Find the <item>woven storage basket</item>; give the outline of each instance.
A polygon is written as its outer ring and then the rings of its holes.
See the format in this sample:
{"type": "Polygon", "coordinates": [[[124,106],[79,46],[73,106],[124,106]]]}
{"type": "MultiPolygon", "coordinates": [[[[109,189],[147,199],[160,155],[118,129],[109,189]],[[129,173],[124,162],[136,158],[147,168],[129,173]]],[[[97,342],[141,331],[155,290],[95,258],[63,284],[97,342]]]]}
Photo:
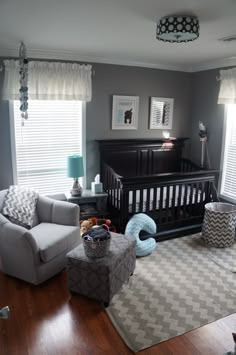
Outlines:
{"type": "Polygon", "coordinates": [[[106,256],[109,252],[110,246],[110,242],[111,238],[101,241],[87,240],[83,238],[83,244],[86,256],[92,258],[98,258],[106,256]]]}
{"type": "Polygon", "coordinates": [[[233,245],[235,238],[236,214],[236,207],[230,204],[226,203],[212,202],[214,203],[209,203],[205,205],[205,212],[203,225],[202,230],[202,235],[206,243],[212,246],[217,247],[229,247],[233,245]]]}

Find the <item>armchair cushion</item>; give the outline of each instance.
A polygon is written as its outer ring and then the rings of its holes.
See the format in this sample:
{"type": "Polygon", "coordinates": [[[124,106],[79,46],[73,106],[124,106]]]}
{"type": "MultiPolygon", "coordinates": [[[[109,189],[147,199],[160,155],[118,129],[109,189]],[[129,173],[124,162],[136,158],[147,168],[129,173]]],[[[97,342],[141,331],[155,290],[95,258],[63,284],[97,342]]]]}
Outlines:
{"type": "Polygon", "coordinates": [[[14,223],[16,223],[26,227],[31,228],[32,226],[35,213],[37,198],[38,200],[38,194],[34,191],[28,188],[17,186],[12,185],[9,189],[7,194],[5,197],[2,210],[2,214],[6,216],[14,223]]]}
{"type": "Polygon", "coordinates": [[[41,223],[30,230],[31,234],[37,245],[39,249],[40,258],[43,262],[47,262],[61,254],[64,253],[66,254],[71,248],[71,245],[77,241],[78,241],[79,235],[78,227],[74,226],[68,226],[49,223],[41,223]]]}

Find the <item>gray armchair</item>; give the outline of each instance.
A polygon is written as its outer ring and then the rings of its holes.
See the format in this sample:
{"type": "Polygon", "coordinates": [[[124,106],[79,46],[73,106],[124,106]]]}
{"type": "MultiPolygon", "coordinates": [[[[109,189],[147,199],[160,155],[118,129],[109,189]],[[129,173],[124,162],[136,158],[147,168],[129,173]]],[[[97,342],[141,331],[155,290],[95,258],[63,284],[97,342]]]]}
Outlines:
{"type": "MultiPolygon", "coordinates": [[[[0,213],[0,268],[5,273],[31,283],[37,285],[53,276],[62,270],[66,264],[66,254],[80,243],[79,211],[79,206],[67,202],[54,200],[40,195],[36,206],[36,212],[34,220],[33,228],[29,230],[18,225],[12,223],[0,213]]],[[[1,212],[7,189],[0,192],[0,210],[1,212]]]]}

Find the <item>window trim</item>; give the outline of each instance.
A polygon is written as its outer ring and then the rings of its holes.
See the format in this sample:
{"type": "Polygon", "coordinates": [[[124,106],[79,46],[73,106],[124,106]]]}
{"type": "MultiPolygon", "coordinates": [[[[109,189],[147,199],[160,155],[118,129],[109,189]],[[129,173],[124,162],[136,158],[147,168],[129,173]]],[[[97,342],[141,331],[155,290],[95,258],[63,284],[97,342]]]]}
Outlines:
{"type": "Polygon", "coordinates": [[[83,189],[86,189],[87,187],[87,166],[86,161],[87,163],[86,150],[86,102],[84,101],[82,101],[82,146],[82,153],[84,169],[84,175],[82,179],[82,185],[83,189]]]}
{"type": "Polygon", "coordinates": [[[13,180],[13,184],[16,185],[18,184],[17,174],[17,170],[16,153],[16,139],[15,135],[14,116],[14,101],[10,100],[12,101],[9,101],[9,109],[10,127],[10,131],[11,149],[11,160],[12,164],[13,180]]]}
{"type": "Polygon", "coordinates": [[[225,148],[227,129],[227,124],[228,106],[226,105],[224,105],[223,127],[223,131],[222,144],[221,150],[220,169],[219,180],[218,189],[218,193],[219,197],[228,202],[236,204],[236,199],[231,198],[221,193],[221,190],[223,182],[223,171],[225,163],[225,148]]]}
{"type": "MultiPolygon", "coordinates": [[[[14,105],[14,101],[10,99],[9,104],[9,113],[10,129],[10,133],[11,155],[12,171],[13,175],[13,184],[16,185],[18,184],[17,173],[16,151],[16,143],[15,130],[14,105]]],[[[82,126],[82,143],[81,145],[82,151],[81,153],[83,157],[84,171],[84,175],[82,178],[82,186],[85,190],[87,186],[86,181],[87,183],[86,155],[86,102],[82,101],[82,118],[81,122],[82,126]]]]}

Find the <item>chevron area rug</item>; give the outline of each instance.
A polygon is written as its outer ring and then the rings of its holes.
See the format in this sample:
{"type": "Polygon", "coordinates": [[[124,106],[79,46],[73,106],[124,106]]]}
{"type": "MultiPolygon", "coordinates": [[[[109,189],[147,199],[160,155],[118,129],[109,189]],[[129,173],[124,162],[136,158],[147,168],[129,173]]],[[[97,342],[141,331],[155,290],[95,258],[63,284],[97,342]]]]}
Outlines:
{"type": "Polygon", "coordinates": [[[232,248],[220,249],[206,246],[202,239],[200,233],[192,236],[171,240],[159,243],[157,249],[149,256],[142,258],[138,258],[134,275],[130,279],[113,299],[110,305],[106,310],[108,315],[119,334],[130,349],[136,352],[214,321],[235,312],[236,308],[236,243],[232,248]]]}

